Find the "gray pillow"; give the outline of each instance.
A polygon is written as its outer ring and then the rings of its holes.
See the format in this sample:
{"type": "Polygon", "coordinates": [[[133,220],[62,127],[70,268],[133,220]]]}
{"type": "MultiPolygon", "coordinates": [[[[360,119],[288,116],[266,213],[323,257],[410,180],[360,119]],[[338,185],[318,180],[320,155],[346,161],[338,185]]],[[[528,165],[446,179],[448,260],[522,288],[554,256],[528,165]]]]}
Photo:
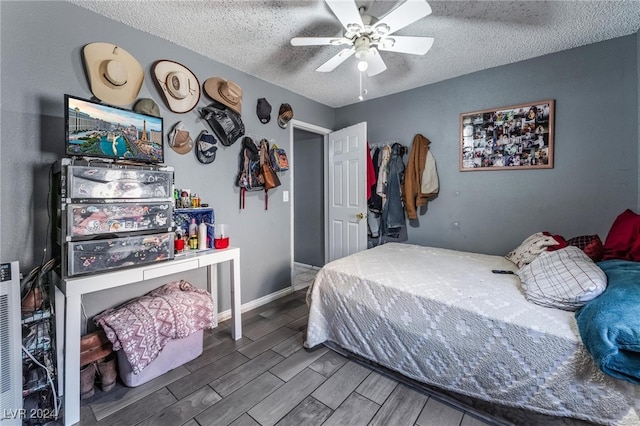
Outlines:
{"type": "Polygon", "coordinates": [[[606,289],[607,279],[605,273],[579,248],[571,246],[559,250],[542,252],[532,261],[517,271],[527,300],[540,305],[550,307],[573,311],[581,307],[589,301],[601,294],[606,289]]]}

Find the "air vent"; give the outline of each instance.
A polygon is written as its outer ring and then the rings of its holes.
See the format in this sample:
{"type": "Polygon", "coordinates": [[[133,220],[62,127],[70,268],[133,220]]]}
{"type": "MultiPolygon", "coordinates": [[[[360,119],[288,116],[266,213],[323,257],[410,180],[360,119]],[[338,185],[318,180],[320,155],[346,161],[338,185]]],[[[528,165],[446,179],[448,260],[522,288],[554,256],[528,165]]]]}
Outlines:
{"type": "MultiPolygon", "coordinates": [[[[3,326],[0,330],[0,393],[4,394],[4,393],[9,391],[12,383],[11,364],[12,359],[10,355],[13,345],[10,336],[12,328],[3,326]]],[[[0,324],[10,324],[9,303],[9,295],[0,295],[0,324]]]]}

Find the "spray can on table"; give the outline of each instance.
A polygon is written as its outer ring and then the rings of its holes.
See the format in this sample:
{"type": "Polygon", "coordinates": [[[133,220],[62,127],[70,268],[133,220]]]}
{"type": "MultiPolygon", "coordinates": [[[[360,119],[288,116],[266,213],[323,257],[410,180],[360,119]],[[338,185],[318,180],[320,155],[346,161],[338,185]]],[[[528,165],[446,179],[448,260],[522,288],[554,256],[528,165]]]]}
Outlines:
{"type": "Polygon", "coordinates": [[[200,223],[198,227],[198,249],[202,250],[207,249],[207,226],[205,223],[204,218],[200,223]]]}

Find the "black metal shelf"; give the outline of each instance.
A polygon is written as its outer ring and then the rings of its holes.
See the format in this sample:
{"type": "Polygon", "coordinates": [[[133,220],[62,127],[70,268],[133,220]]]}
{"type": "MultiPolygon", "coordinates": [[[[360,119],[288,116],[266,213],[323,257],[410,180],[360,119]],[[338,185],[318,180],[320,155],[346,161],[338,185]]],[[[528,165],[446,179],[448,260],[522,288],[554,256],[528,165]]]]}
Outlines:
{"type": "MultiPolygon", "coordinates": [[[[22,391],[24,407],[35,407],[47,409],[54,406],[51,386],[56,386],[57,376],[55,345],[55,315],[51,300],[51,285],[48,273],[32,281],[32,286],[39,289],[38,297],[36,297],[37,309],[33,311],[23,309],[21,321],[22,329],[22,354],[23,386],[22,391]]],[[[42,419],[24,419],[23,425],[40,424],[42,419]]]]}

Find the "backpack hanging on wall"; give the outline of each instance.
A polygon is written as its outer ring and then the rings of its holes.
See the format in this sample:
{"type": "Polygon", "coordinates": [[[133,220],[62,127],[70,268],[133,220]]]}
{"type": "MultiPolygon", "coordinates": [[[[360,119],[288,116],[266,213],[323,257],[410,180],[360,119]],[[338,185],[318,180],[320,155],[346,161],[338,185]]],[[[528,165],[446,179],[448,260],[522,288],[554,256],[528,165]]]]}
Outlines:
{"type": "Polygon", "coordinates": [[[262,139],[260,143],[260,169],[261,173],[260,175],[265,194],[265,210],[268,210],[268,191],[281,185],[280,181],[277,174],[272,167],[269,155],[269,143],[266,139],[262,139]]]}
{"type": "Polygon", "coordinates": [[[269,143],[266,139],[262,139],[258,146],[250,137],[244,136],[242,143],[242,148],[240,154],[240,164],[237,184],[240,188],[240,209],[244,209],[245,203],[245,195],[247,191],[265,191],[265,211],[268,207],[268,191],[282,184],[271,165],[269,157],[269,143]]]}
{"type": "Polygon", "coordinates": [[[289,170],[289,164],[288,159],[286,153],[284,149],[280,148],[274,143],[269,151],[270,159],[273,169],[277,172],[283,172],[289,170]]]}
{"type": "Polygon", "coordinates": [[[260,161],[260,152],[259,148],[251,137],[245,136],[242,141],[242,147],[240,151],[239,168],[237,183],[240,188],[240,209],[244,209],[245,201],[245,193],[248,191],[259,191],[264,190],[264,182],[261,178],[260,161]]]}

